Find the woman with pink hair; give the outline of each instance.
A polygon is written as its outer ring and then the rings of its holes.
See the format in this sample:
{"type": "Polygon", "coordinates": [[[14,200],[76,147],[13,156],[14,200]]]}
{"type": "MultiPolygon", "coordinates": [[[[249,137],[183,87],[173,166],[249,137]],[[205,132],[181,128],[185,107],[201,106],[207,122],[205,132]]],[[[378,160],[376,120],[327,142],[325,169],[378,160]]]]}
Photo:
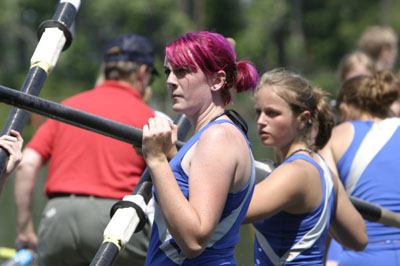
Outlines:
{"type": "Polygon", "coordinates": [[[224,109],[231,100],[230,88],[240,92],[254,89],[257,83],[258,75],[253,65],[245,61],[236,62],[236,56],[228,40],[219,34],[208,32],[186,33],[167,46],[164,65],[168,92],[171,98],[173,111],[187,115],[193,127],[194,134],[179,151],[169,163],[167,155],[175,145],[177,137],[177,127],[170,122],[158,117],[150,119],[148,124],[143,129],[143,154],[152,177],[155,200],[155,217],[146,261],[146,265],[236,265],[234,257],[234,248],[239,238],[239,228],[245,216],[255,186],[255,174],[254,161],[247,136],[247,125],[237,112],[224,109]]]}

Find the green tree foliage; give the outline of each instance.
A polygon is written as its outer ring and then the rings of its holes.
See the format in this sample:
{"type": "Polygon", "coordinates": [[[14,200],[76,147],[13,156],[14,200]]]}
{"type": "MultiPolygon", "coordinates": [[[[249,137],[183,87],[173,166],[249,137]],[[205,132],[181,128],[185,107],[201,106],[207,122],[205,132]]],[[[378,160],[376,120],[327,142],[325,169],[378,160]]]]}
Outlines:
{"type": "MultiPolygon", "coordinates": [[[[386,0],[278,0],[103,0],[83,0],[72,30],[74,38],[71,47],[62,53],[54,70],[46,81],[39,96],[58,102],[78,92],[92,88],[98,74],[105,46],[109,40],[121,34],[135,32],[149,37],[155,44],[157,53],[156,66],[161,75],[153,84],[152,106],[174,117],[166,92],[163,73],[164,48],[166,44],[185,32],[205,30],[214,31],[236,40],[237,60],[248,59],[255,63],[260,74],[275,67],[285,67],[300,73],[312,81],[314,85],[334,93],[338,85],[335,74],[337,65],[342,56],[356,48],[356,42],[361,32],[369,25],[380,24],[391,26],[398,32],[400,31],[400,1],[386,0]]],[[[22,85],[30,65],[30,59],[38,42],[36,31],[41,22],[52,18],[59,1],[49,0],[0,0],[0,84],[19,90],[22,85]]],[[[250,130],[249,134],[255,156],[259,160],[271,157],[271,153],[261,146],[257,136],[253,109],[254,101],[248,94],[234,96],[234,105],[228,107],[237,109],[248,121],[250,130]]],[[[0,245],[13,245],[15,238],[4,230],[0,230],[0,245]]],[[[0,103],[0,124],[4,125],[11,108],[0,103]]],[[[29,122],[23,133],[26,144],[36,128],[29,122]]],[[[251,261],[252,252],[246,243],[239,255],[251,261]]],[[[8,227],[13,226],[12,208],[7,208],[11,220],[0,220],[0,225],[8,227]]],[[[6,206],[12,201],[12,193],[9,186],[1,196],[10,198],[6,206]]],[[[35,203],[43,205],[43,197],[35,203]]],[[[37,221],[41,213],[36,213],[37,221]]]]}
{"type": "Polygon", "coordinates": [[[237,48],[238,56],[251,59],[256,65],[260,73],[272,68],[278,61],[278,48],[273,37],[275,32],[285,23],[284,17],[287,13],[288,5],[285,1],[261,0],[253,0],[243,5],[244,17],[242,24],[242,28],[239,34],[234,38],[237,38],[237,48]]]}
{"type": "MultiPolygon", "coordinates": [[[[341,57],[355,48],[357,39],[363,29],[373,24],[387,23],[396,30],[400,30],[400,19],[393,15],[400,7],[398,1],[383,0],[379,1],[333,0],[322,1],[316,0],[218,0],[98,0],[94,1],[82,1],[81,6],[72,29],[74,39],[70,48],[61,54],[59,61],[42,89],[41,96],[58,102],[75,93],[92,87],[98,74],[105,46],[108,41],[120,34],[134,32],[147,36],[154,41],[157,53],[156,66],[161,74],[165,45],[178,36],[188,31],[211,30],[235,39],[238,60],[248,59],[254,62],[260,74],[275,67],[285,67],[301,73],[311,80],[315,85],[333,93],[338,85],[335,75],[336,67],[341,57]]],[[[21,87],[29,66],[29,62],[37,43],[36,30],[42,21],[51,19],[58,4],[56,1],[16,0],[3,0],[0,4],[0,28],[2,35],[0,42],[0,84],[17,89],[21,87]]],[[[153,84],[152,106],[173,116],[166,93],[163,74],[153,84]]],[[[251,98],[247,95],[235,98],[235,108],[243,109],[249,119],[253,119],[251,98]]],[[[0,122],[6,119],[8,111],[1,111],[0,122]]],[[[28,138],[32,132],[23,134],[28,138]]]]}

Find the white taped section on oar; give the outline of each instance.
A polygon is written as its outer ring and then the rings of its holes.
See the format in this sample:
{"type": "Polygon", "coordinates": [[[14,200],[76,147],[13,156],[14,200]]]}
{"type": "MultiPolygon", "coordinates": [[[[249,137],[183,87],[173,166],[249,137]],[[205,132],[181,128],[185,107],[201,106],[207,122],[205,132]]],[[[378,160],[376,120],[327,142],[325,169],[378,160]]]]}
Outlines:
{"type": "Polygon", "coordinates": [[[75,6],[76,10],[78,10],[80,6],[81,1],[79,0],[61,0],[60,3],[62,3],[66,2],[70,3],[75,6]]]}
{"type": "Polygon", "coordinates": [[[272,161],[266,160],[268,161],[256,161],[255,159],[254,163],[256,170],[256,183],[258,183],[264,179],[265,179],[266,176],[274,170],[274,162],[272,161]]]}
{"type": "Polygon", "coordinates": [[[66,42],[66,38],[63,31],[59,29],[54,27],[55,28],[46,28],[43,33],[31,59],[31,66],[38,65],[43,68],[43,64],[48,64],[48,69],[43,69],[48,73],[50,73],[54,67],[61,53],[66,42]]]}
{"type": "MultiPolygon", "coordinates": [[[[104,237],[111,236],[117,237],[122,240],[124,244],[128,242],[135,231],[140,221],[140,219],[136,212],[135,208],[131,207],[126,208],[119,208],[112,217],[110,221],[104,231],[104,237]]],[[[137,204],[145,213],[147,206],[143,197],[143,196],[138,194],[134,195],[129,195],[124,197],[122,201],[129,201],[137,204]]]]}

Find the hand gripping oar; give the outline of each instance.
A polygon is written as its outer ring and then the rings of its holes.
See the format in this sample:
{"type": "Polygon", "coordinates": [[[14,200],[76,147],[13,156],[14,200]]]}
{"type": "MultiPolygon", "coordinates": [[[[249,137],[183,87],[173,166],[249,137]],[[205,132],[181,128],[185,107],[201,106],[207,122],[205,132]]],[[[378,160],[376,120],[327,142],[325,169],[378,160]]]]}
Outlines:
{"type": "MultiPolygon", "coordinates": [[[[19,92],[0,85],[0,101],[53,119],[86,129],[127,142],[136,145],[141,146],[142,134],[141,130],[110,120],[90,114],[53,102],[19,92]]],[[[400,228],[400,214],[388,210],[378,205],[368,202],[360,202],[360,200],[354,197],[349,197],[352,203],[366,220],[400,228]]],[[[257,180],[260,180],[273,170],[273,162],[266,163],[255,161],[257,180]]],[[[178,141],[177,148],[183,146],[184,142],[178,141]]]]}
{"type": "MultiPolygon", "coordinates": [[[[48,75],[53,69],[62,50],[67,49],[72,41],[72,36],[69,29],[78,10],[80,5],[80,0],[61,0],[57,8],[52,20],[44,21],[38,28],[38,35],[39,41],[32,57],[29,71],[21,88],[21,92],[33,95],[38,95],[48,75]]],[[[16,108],[12,108],[7,121],[0,135],[9,134],[11,128],[21,133],[28,116],[27,112],[16,108]]],[[[8,157],[7,153],[4,149],[0,149],[0,177],[5,169],[8,157]]],[[[0,187],[4,182],[5,180],[0,180],[0,187]]]]}
{"type": "MultiPolygon", "coordinates": [[[[148,204],[152,196],[152,183],[149,170],[146,168],[141,177],[139,182],[132,193],[132,195],[125,196],[123,200],[117,202],[111,209],[111,216],[112,218],[104,231],[104,240],[92,261],[90,266],[111,266],[126,243],[129,241],[133,234],[142,230],[147,221],[147,217],[145,213],[148,204]]],[[[190,124],[187,118],[183,115],[178,115],[174,122],[178,127],[178,139],[183,140],[186,136],[190,129],[190,124]]]]}

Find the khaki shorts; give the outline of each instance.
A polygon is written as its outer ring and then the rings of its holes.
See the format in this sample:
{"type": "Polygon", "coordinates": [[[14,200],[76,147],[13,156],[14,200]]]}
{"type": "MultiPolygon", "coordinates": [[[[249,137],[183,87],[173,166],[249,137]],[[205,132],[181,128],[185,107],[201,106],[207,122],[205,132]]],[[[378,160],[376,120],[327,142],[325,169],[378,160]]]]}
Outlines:
{"type": "MultiPolygon", "coordinates": [[[[117,200],[97,198],[92,196],[84,197],[71,195],[71,196],[53,198],[49,200],[43,212],[38,234],[39,241],[38,250],[38,266],[88,266],[103,242],[103,233],[105,228],[110,220],[110,209],[117,200]]],[[[133,235],[130,241],[119,254],[116,261],[113,265],[117,266],[134,265],[144,265],[151,231],[149,224],[146,224],[145,228],[141,231],[133,235]]]]}

